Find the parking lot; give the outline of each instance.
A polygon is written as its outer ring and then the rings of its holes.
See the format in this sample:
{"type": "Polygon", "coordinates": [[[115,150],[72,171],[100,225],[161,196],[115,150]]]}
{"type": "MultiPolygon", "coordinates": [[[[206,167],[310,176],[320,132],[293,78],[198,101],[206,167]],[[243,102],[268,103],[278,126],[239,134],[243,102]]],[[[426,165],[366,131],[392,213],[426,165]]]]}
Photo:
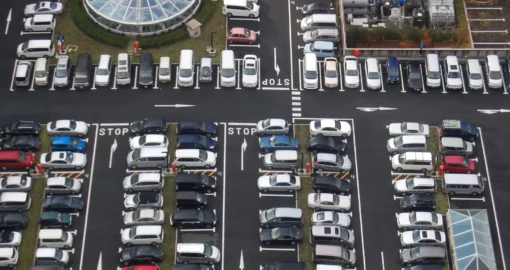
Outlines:
{"type": "Polygon", "coordinates": [[[474,48],[510,48],[510,39],[508,33],[510,27],[509,23],[506,19],[506,15],[508,12],[508,5],[503,1],[499,6],[486,6],[488,7],[474,6],[470,5],[470,3],[466,3],[467,18],[473,42],[474,48]]]}

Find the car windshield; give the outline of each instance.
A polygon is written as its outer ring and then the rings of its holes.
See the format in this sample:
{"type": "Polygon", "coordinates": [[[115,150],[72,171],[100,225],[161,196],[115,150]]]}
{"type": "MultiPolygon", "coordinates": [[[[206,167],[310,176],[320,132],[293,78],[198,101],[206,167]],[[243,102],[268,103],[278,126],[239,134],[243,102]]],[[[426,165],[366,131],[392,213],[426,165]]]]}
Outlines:
{"type": "Polygon", "coordinates": [[[244,34],[246,37],[250,37],[251,34],[249,30],[247,29],[245,29],[244,34]]]}
{"type": "Polygon", "coordinates": [[[209,184],[209,180],[208,176],[204,175],[201,175],[201,179],[203,183],[208,185],[209,184]]]}
{"type": "Polygon", "coordinates": [[[26,50],[28,46],[28,42],[24,42],[26,43],[23,43],[22,47],[22,51],[25,51],[26,50]]]}
{"type": "Polygon", "coordinates": [[[267,210],[265,213],[265,216],[266,220],[271,220],[275,218],[276,216],[275,214],[276,210],[274,209],[269,209],[271,210],[267,210]]]}
{"type": "Polygon", "coordinates": [[[137,183],[139,178],[139,174],[136,174],[132,176],[131,179],[131,183],[132,185],[137,183]]]}
{"type": "Polygon", "coordinates": [[[211,71],[210,67],[202,67],[201,70],[201,76],[205,77],[209,77],[211,75],[211,71]]]}
{"type": "Polygon", "coordinates": [[[263,121],[262,126],[265,127],[269,127],[270,125],[270,119],[267,119],[263,121]]]}
{"type": "Polygon", "coordinates": [[[501,79],[502,77],[502,76],[501,72],[497,71],[491,71],[489,74],[489,78],[492,79],[501,79]]]}
{"type": "Polygon", "coordinates": [[[406,187],[411,190],[412,189],[416,188],[415,187],[414,178],[411,178],[407,180],[406,183],[406,187]]]}
{"type": "Polygon", "coordinates": [[[358,76],[358,70],[356,69],[347,69],[345,73],[346,76],[358,76]]]}
{"type": "Polygon", "coordinates": [[[56,9],[57,7],[57,3],[53,2],[50,4],[51,9],[56,9]]]}
{"type": "Polygon", "coordinates": [[[368,79],[372,79],[377,80],[379,79],[379,73],[377,72],[368,72],[368,79]]]}
{"type": "Polygon", "coordinates": [[[165,75],[163,76],[170,75],[170,68],[160,68],[159,73],[161,75],[165,75]]]}
{"type": "Polygon", "coordinates": [[[76,128],[76,122],[73,120],[72,119],[69,123],[69,128],[73,130],[76,128]]]}
{"type": "Polygon", "coordinates": [[[70,140],[70,145],[73,146],[77,146],[78,144],[78,139],[74,137],[71,137],[70,140]]]}
{"type": "Polygon", "coordinates": [[[415,231],[412,233],[412,237],[414,241],[414,242],[418,242],[421,238],[420,235],[420,231],[415,231]]]}
{"type": "Polygon", "coordinates": [[[139,145],[144,145],[146,143],[147,137],[148,136],[141,136],[139,139],[139,145]]]}
{"type": "Polygon", "coordinates": [[[463,150],[467,150],[468,146],[466,142],[463,141],[463,150]]]}
{"type": "Polygon", "coordinates": [[[108,75],[109,71],[108,73],[108,69],[98,69],[97,71],[97,75],[108,75]]]}
{"type": "Polygon", "coordinates": [[[207,160],[207,152],[202,150],[200,150],[199,153],[199,159],[204,161],[207,160]]]}
{"type": "Polygon", "coordinates": [[[247,0],[247,5],[246,5],[248,9],[253,10],[254,6],[252,2],[248,1],[247,0]]]}
{"type": "Polygon", "coordinates": [[[323,220],[325,219],[325,214],[323,213],[317,213],[317,220],[320,220],[318,221],[323,220]]]}
{"type": "Polygon", "coordinates": [[[221,74],[222,76],[227,78],[234,77],[235,75],[235,70],[233,69],[225,68],[221,70],[221,74]]]}
{"type": "Polygon", "coordinates": [[[133,220],[135,220],[135,221],[139,219],[140,217],[140,211],[142,210],[137,210],[133,212],[133,220]]]}
{"type": "Polygon", "coordinates": [[[327,70],[325,74],[326,77],[332,78],[336,78],[338,75],[336,70],[327,70]]]}
{"type": "Polygon", "coordinates": [[[341,257],[344,258],[345,260],[349,260],[350,258],[350,254],[348,250],[344,248],[343,250],[342,248],[341,257]]]}
{"type": "Polygon", "coordinates": [[[431,213],[432,221],[435,225],[436,224],[438,223],[438,217],[435,213],[431,213]]]}
{"type": "Polygon", "coordinates": [[[440,79],[440,73],[436,71],[432,71],[428,73],[427,76],[431,79],[440,79]]]}
{"type": "Polygon", "coordinates": [[[406,161],[405,157],[402,153],[400,156],[399,154],[398,160],[399,158],[399,163],[402,164],[404,164],[406,161]]]}
{"type": "Polygon", "coordinates": [[[455,79],[460,78],[460,73],[458,72],[451,72],[448,74],[448,78],[452,78],[455,79]]]}
{"type": "Polygon", "coordinates": [[[416,205],[414,204],[418,203],[417,197],[415,196],[409,196],[408,203],[411,205],[416,205]]]}
{"type": "Polygon", "coordinates": [[[399,74],[399,73],[398,69],[394,68],[389,68],[388,71],[388,75],[391,76],[398,76],[399,74]]]}
{"type": "Polygon", "coordinates": [[[140,195],[141,197],[140,193],[138,194],[137,194],[133,197],[133,201],[135,204],[139,204],[140,202],[140,195]]]}
{"type": "Polygon", "coordinates": [[[64,67],[57,67],[55,74],[55,77],[59,78],[63,78],[67,77],[67,69],[64,67]]]}
{"type": "Polygon", "coordinates": [[[207,146],[207,137],[205,136],[199,136],[199,143],[204,146],[207,146]]]}
{"type": "Polygon", "coordinates": [[[131,228],[129,234],[129,236],[132,240],[136,235],[136,227],[132,227],[134,228],[131,228]]]}
{"type": "Polygon", "coordinates": [[[308,79],[316,79],[317,77],[317,72],[315,71],[306,71],[305,74],[305,78],[308,79]]]}
{"type": "Polygon", "coordinates": [[[462,161],[463,166],[469,168],[470,166],[470,164],[469,159],[464,157],[462,161]]]}
{"type": "Polygon", "coordinates": [[[65,186],[69,187],[73,187],[74,183],[74,179],[72,178],[66,178],[65,181],[65,186]]]}
{"type": "Polygon", "coordinates": [[[418,248],[412,248],[410,252],[410,257],[413,259],[418,259],[422,256],[420,256],[420,251],[419,253],[420,249],[418,248]]]}
{"type": "Polygon", "coordinates": [[[336,205],[338,205],[340,201],[340,197],[336,195],[333,195],[333,203],[336,205]]]}
{"type": "Polygon", "coordinates": [[[256,66],[250,65],[250,67],[245,67],[244,72],[245,75],[256,75],[257,73],[257,69],[254,67],[256,66]]]}
{"type": "Polygon", "coordinates": [[[141,150],[139,149],[137,149],[133,151],[132,158],[134,160],[138,160],[140,158],[141,150]]]}
{"type": "Polygon", "coordinates": [[[67,153],[66,157],[65,155],[65,160],[70,163],[74,160],[73,159],[74,155],[71,153],[67,153]]]}
{"type": "Polygon", "coordinates": [[[205,217],[204,211],[198,210],[197,211],[197,219],[201,221],[203,221],[205,217]]]}
{"type": "Polygon", "coordinates": [[[26,157],[26,153],[22,152],[19,152],[18,157],[18,161],[23,162],[25,161],[26,157]]]}
{"type": "Polygon", "coordinates": [[[269,179],[270,185],[273,186],[277,183],[277,175],[275,174],[273,175],[271,175],[269,179]]]}
{"type": "Polygon", "coordinates": [[[190,69],[179,69],[179,76],[182,77],[191,77],[192,75],[192,70],[190,69]]]}
{"type": "Polygon", "coordinates": [[[212,256],[213,251],[211,246],[207,245],[205,245],[204,250],[204,255],[205,255],[204,257],[208,258],[212,256]]]}
{"type": "Polygon", "coordinates": [[[470,78],[474,80],[478,80],[482,79],[482,75],[479,73],[471,73],[470,78]]]}
{"type": "Polygon", "coordinates": [[[36,71],[35,76],[39,78],[46,77],[46,71],[36,71]]]}
{"type": "Polygon", "coordinates": [[[409,214],[409,219],[411,223],[411,224],[415,224],[417,220],[416,216],[416,212],[413,212],[409,214]]]}
{"type": "Polygon", "coordinates": [[[403,143],[403,139],[402,136],[397,136],[399,137],[395,137],[394,142],[394,143],[397,148],[401,147],[403,143]]]}
{"type": "Polygon", "coordinates": [[[336,158],[336,162],[338,166],[342,166],[344,162],[343,157],[339,155],[337,155],[336,158]]]}
{"type": "Polygon", "coordinates": [[[62,261],[61,260],[63,256],[63,254],[62,250],[58,249],[55,249],[55,254],[54,258],[58,261],[62,261]]]}
{"type": "Polygon", "coordinates": [[[289,182],[293,184],[297,183],[296,182],[296,180],[295,176],[291,176],[293,175],[289,176],[289,182]]]}
{"type": "Polygon", "coordinates": [[[280,235],[280,229],[278,228],[273,228],[271,231],[271,237],[274,239],[278,238],[280,235]]]}
{"type": "Polygon", "coordinates": [[[319,33],[318,30],[314,30],[310,32],[311,37],[313,38],[317,37],[319,33]]]}
{"type": "Polygon", "coordinates": [[[340,237],[344,239],[349,239],[350,237],[349,232],[346,228],[342,227],[340,227],[340,237]]]}
{"type": "Polygon", "coordinates": [[[204,202],[205,200],[205,195],[201,193],[197,193],[197,198],[196,198],[198,202],[204,202]]]}
{"type": "Polygon", "coordinates": [[[276,156],[273,152],[273,154],[271,154],[270,158],[271,156],[271,161],[274,163],[276,163],[277,159],[276,161],[276,156]]]}

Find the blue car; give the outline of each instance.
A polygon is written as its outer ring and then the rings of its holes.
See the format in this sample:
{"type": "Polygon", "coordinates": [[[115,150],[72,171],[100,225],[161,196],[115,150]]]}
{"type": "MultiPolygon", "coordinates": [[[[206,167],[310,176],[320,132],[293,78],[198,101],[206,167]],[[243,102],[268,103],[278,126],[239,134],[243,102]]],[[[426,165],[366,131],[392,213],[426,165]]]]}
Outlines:
{"type": "Polygon", "coordinates": [[[188,135],[179,135],[177,139],[177,149],[198,149],[210,151],[216,151],[216,147],[217,147],[216,141],[211,138],[204,135],[192,134],[188,135]]]}
{"type": "Polygon", "coordinates": [[[75,137],[65,136],[57,136],[52,139],[51,150],[52,151],[64,151],[77,152],[84,153],[86,149],[86,142],[81,139],[75,137]]]}
{"type": "Polygon", "coordinates": [[[398,62],[397,58],[395,57],[389,56],[385,65],[387,78],[387,83],[392,84],[396,84],[400,83],[399,63],[398,62]]]}
{"type": "Polygon", "coordinates": [[[299,144],[297,138],[284,135],[274,135],[276,136],[271,136],[263,137],[259,139],[259,143],[260,149],[266,152],[271,152],[277,150],[293,150],[297,149],[299,144]]]}

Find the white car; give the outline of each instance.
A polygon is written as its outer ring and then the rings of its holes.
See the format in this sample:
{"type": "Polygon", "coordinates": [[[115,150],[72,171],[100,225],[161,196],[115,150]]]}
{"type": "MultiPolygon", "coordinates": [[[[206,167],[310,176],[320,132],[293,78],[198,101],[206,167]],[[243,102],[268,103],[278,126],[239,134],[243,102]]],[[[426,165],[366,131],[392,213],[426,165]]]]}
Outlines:
{"type": "Polygon", "coordinates": [[[443,229],[443,219],[442,215],[432,212],[406,212],[404,213],[399,213],[397,216],[397,224],[399,229],[407,230],[412,229],[439,229],[439,230],[443,229]]]}
{"type": "Polygon", "coordinates": [[[429,230],[417,230],[413,231],[406,231],[401,233],[400,237],[401,245],[405,248],[417,246],[444,246],[446,239],[445,233],[441,231],[429,230]]]}
{"type": "Polygon", "coordinates": [[[271,191],[287,191],[292,192],[300,189],[301,185],[300,177],[291,175],[283,174],[274,174],[272,175],[262,176],[258,178],[258,186],[259,190],[266,192],[271,191]]]}
{"type": "Polygon", "coordinates": [[[137,210],[125,212],[123,216],[123,221],[126,226],[141,225],[160,225],[164,223],[165,215],[163,210],[155,209],[137,209],[137,210]]]}
{"type": "Polygon", "coordinates": [[[31,16],[37,14],[56,14],[54,15],[61,14],[63,11],[63,4],[58,2],[50,1],[42,1],[38,3],[26,5],[24,12],[25,16],[31,16]]]}
{"type": "Polygon", "coordinates": [[[121,239],[122,243],[128,246],[135,245],[146,245],[150,244],[155,246],[164,242],[164,234],[163,229],[161,225],[141,225],[139,226],[135,226],[122,230],[121,231],[121,239]]]}
{"type": "Polygon", "coordinates": [[[344,121],[324,119],[325,120],[311,121],[310,124],[310,136],[330,136],[335,137],[339,136],[343,137],[347,137],[351,135],[352,129],[349,123],[344,121]]]}
{"type": "Polygon", "coordinates": [[[124,195],[124,205],[127,210],[130,211],[137,209],[143,209],[147,208],[156,209],[160,209],[164,203],[164,199],[160,192],[140,192],[135,194],[124,195]]]}
{"type": "Polygon", "coordinates": [[[30,191],[32,187],[31,188],[32,179],[30,176],[24,175],[15,175],[13,176],[9,176],[0,178],[0,192],[9,191],[30,191]]]}
{"type": "Polygon", "coordinates": [[[359,87],[360,83],[358,64],[358,59],[354,56],[345,56],[344,59],[343,70],[344,68],[344,81],[345,87],[350,88],[355,88],[359,87]]]}
{"type": "Polygon", "coordinates": [[[85,136],[88,132],[88,124],[82,121],[68,120],[56,120],[58,121],[49,122],[47,125],[47,132],[49,136],[74,136],[81,137],[85,136]]]}
{"type": "Polygon", "coordinates": [[[401,123],[391,123],[388,127],[389,132],[390,136],[411,135],[423,135],[427,137],[429,136],[429,125],[425,124],[421,124],[414,122],[403,122],[401,123]]]}
{"type": "Polygon", "coordinates": [[[251,88],[257,87],[258,83],[258,63],[257,56],[249,54],[244,56],[243,62],[242,83],[244,87],[251,88]]]}
{"type": "Polygon", "coordinates": [[[22,238],[22,236],[20,232],[12,231],[5,230],[5,231],[0,232],[0,247],[16,247],[20,245],[22,238]]]}
{"type": "Polygon", "coordinates": [[[344,213],[342,213],[331,211],[320,211],[312,214],[311,221],[312,225],[337,225],[348,228],[351,224],[351,220],[350,216],[344,213]]]}
{"type": "Polygon", "coordinates": [[[381,88],[381,72],[379,68],[379,64],[377,59],[375,58],[369,58],[365,60],[365,72],[366,82],[367,88],[374,90],[381,88]]]}
{"type": "Polygon", "coordinates": [[[328,88],[333,88],[338,86],[338,80],[339,82],[338,75],[338,62],[336,58],[332,57],[326,57],[324,60],[324,86],[328,88]]]}
{"type": "Polygon", "coordinates": [[[282,119],[278,119],[272,118],[273,119],[268,119],[262,120],[258,122],[256,128],[256,132],[259,136],[274,135],[278,135],[287,134],[289,130],[289,124],[286,120],[282,119]]]}
{"type": "Polygon", "coordinates": [[[18,260],[19,254],[17,249],[13,247],[4,247],[0,248],[0,254],[2,254],[2,260],[0,260],[0,265],[1,267],[6,266],[10,268],[12,268],[17,264],[18,260]]]}
{"type": "Polygon", "coordinates": [[[83,169],[86,165],[87,160],[86,155],[81,153],[63,152],[50,152],[41,154],[40,161],[41,165],[45,168],[48,168],[49,170],[58,169],[74,169],[79,170],[83,169]]]}
{"type": "Polygon", "coordinates": [[[147,134],[149,135],[137,136],[129,139],[130,143],[130,148],[133,150],[138,149],[144,147],[162,147],[167,148],[169,143],[168,139],[165,135],[159,134],[147,134]]]}
{"type": "Polygon", "coordinates": [[[46,194],[51,195],[55,194],[74,195],[79,194],[81,190],[81,184],[84,179],[74,179],[70,177],[62,177],[51,177],[47,179],[47,184],[45,192],[46,194]]]}
{"type": "Polygon", "coordinates": [[[309,193],[308,196],[308,207],[313,208],[316,210],[320,210],[325,209],[323,210],[345,211],[349,211],[351,207],[351,195],[346,196],[338,195],[327,193],[309,193]]]}

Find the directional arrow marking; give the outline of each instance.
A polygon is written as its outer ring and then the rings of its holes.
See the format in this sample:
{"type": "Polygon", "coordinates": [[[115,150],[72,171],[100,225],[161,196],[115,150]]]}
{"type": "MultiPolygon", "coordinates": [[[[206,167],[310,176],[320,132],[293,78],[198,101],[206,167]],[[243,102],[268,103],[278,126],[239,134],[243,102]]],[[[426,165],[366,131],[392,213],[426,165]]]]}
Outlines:
{"type": "Polygon", "coordinates": [[[175,105],[154,105],[154,107],[169,107],[180,108],[191,107],[195,107],[196,105],[179,104],[173,104],[175,105]]]}
{"type": "Polygon", "coordinates": [[[240,262],[239,269],[242,270],[244,270],[244,261],[243,256],[243,252],[241,249],[240,262]]]}
{"type": "Polygon", "coordinates": [[[356,109],[366,112],[383,111],[397,110],[397,108],[385,107],[356,107],[356,109]]]}
{"type": "Polygon", "coordinates": [[[274,48],[274,68],[277,74],[278,77],[280,70],[280,69],[277,63],[277,57],[276,48],[274,48]]]}
{"type": "Polygon", "coordinates": [[[241,146],[241,171],[245,170],[244,169],[244,153],[247,147],[247,143],[245,137],[244,140],[241,146]]]}
{"type": "Polygon", "coordinates": [[[6,22],[5,36],[6,35],[8,34],[9,27],[12,17],[12,8],[11,8],[8,15],[6,22]]]}
{"type": "Polygon", "coordinates": [[[110,155],[109,164],[109,168],[113,167],[112,166],[112,162],[113,154],[115,151],[118,145],[117,144],[116,138],[115,138],[113,143],[111,147],[110,155]]]}
{"type": "Polygon", "coordinates": [[[100,252],[98,263],[98,265],[97,270],[102,270],[102,252],[100,252]]]}
{"type": "Polygon", "coordinates": [[[510,111],[510,109],[479,109],[476,111],[487,114],[506,113],[509,113],[510,111]]]}

